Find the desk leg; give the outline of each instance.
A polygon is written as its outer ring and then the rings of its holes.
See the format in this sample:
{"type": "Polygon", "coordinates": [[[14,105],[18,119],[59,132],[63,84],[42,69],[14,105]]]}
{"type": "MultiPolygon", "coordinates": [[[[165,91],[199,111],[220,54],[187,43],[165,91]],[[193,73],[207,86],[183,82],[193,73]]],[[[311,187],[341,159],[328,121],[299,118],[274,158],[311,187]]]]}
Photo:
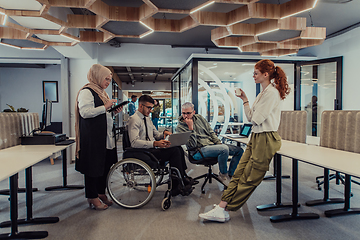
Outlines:
{"type": "MultiPolygon", "coordinates": [[[[280,174],[280,178],[290,178],[290,176],[289,175],[285,175],[283,176],[282,177],[281,172],[277,172],[278,167],[276,166],[280,164],[281,164],[281,160],[279,161],[275,161],[275,157],[273,163],[274,174],[272,175],[266,176],[265,175],[264,180],[273,180],[275,179],[276,181],[278,173],[280,174]]],[[[281,169],[281,166],[280,167],[281,169]]]]}
{"type": "MultiPolygon", "coordinates": [[[[0,195],[10,195],[10,190],[8,189],[4,190],[0,190],[0,195]]],[[[18,193],[24,193],[26,192],[26,188],[19,188],[18,191],[18,193]]],[[[32,192],[34,192],[38,191],[38,188],[34,188],[33,187],[32,192]]]]}
{"type": "Polygon", "coordinates": [[[280,222],[294,220],[314,219],[318,219],[320,215],[313,213],[298,213],[298,161],[294,158],[292,162],[293,167],[292,184],[292,197],[293,203],[292,208],[292,212],[291,214],[283,215],[279,215],[270,217],[270,221],[276,223],[276,222],[280,222]]]}
{"type": "Polygon", "coordinates": [[[345,174],[345,193],[344,191],[345,199],[344,207],[343,209],[339,209],[329,210],[325,211],[325,215],[326,217],[330,217],[344,215],[355,214],[359,214],[360,212],[360,208],[355,208],[351,209],[350,206],[351,185],[351,176],[347,174],[345,174]]]}
{"type": "Polygon", "coordinates": [[[65,190],[78,189],[82,189],[85,187],[82,185],[67,185],[67,158],[66,149],[62,150],[62,157],[63,175],[63,185],[61,186],[53,186],[45,188],[45,191],[60,190],[65,190]]]}
{"type": "MultiPolygon", "coordinates": [[[[274,167],[276,166],[276,172],[278,173],[276,176],[276,194],[277,192],[276,202],[271,204],[261,205],[257,206],[257,210],[260,211],[268,210],[270,209],[283,208],[292,207],[292,203],[284,204],[281,203],[282,182],[281,171],[282,173],[282,166],[281,155],[277,154],[275,154],[274,159],[274,163],[276,162],[276,164],[274,164],[274,167]]],[[[300,207],[300,204],[297,205],[300,207]]]]}
{"type": "Polygon", "coordinates": [[[308,206],[312,206],[328,204],[343,203],[344,203],[344,199],[340,198],[329,198],[329,170],[328,168],[324,168],[324,197],[325,198],[316,200],[308,201],[305,204],[308,206]]]}
{"type": "Polygon", "coordinates": [[[0,239],[40,239],[45,238],[49,235],[47,231],[42,231],[22,232],[18,232],[18,225],[17,221],[18,215],[18,200],[17,196],[18,192],[17,193],[18,185],[18,174],[13,174],[15,175],[11,176],[9,180],[10,184],[10,209],[11,229],[11,233],[7,234],[0,234],[0,239]]]}
{"type": "MultiPolygon", "coordinates": [[[[33,198],[31,188],[32,190],[32,167],[30,167],[25,170],[26,184],[26,200],[27,214],[27,218],[25,219],[19,219],[17,220],[17,224],[40,224],[51,223],[55,223],[59,221],[59,217],[51,217],[33,218],[33,213],[32,209],[33,203],[33,198]]],[[[7,227],[11,226],[11,221],[8,221],[0,223],[0,227],[7,227]]]]}
{"type": "MultiPolygon", "coordinates": [[[[10,195],[10,189],[5,189],[7,190],[0,190],[0,195],[10,195]]],[[[23,193],[24,193],[28,190],[25,188],[18,188],[18,193],[20,192],[23,193]]],[[[38,191],[38,188],[32,188],[32,192],[34,192],[38,191]]]]}

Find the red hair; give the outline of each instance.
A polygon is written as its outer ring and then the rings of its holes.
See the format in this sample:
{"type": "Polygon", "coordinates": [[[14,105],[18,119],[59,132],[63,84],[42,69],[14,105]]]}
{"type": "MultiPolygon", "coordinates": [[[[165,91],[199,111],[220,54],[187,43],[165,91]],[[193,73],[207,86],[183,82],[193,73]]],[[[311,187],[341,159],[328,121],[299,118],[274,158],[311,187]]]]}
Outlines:
{"type": "Polygon", "coordinates": [[[275,66],[274,62],[268,59],[264,59],[262,60],[261,60],[255,64],[255,68],[258,69],[263,75],[266,71],[269,74],[270,78],[270,80],[274,79],[274,82],[276,87],[279,92],[281,99],[285,99],[286,95],[290,94],[290,88],[288,84],[286,75],[282,68],[275,66]]]}

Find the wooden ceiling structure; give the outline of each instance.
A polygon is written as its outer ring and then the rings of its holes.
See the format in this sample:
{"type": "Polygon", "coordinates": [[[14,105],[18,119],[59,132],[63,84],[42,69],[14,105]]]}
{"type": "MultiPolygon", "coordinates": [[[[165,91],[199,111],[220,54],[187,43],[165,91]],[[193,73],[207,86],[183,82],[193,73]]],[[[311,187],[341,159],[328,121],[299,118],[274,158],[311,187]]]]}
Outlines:
{"type": "Polygon", "coordinates": [[[318,0],[291,0],[281,4],[259,3],[260,0],[205,0],[202,4],[191,9],[163,9],[158,7],[150,0],[142,0],[143,4],[139,7],[110,6],[101,0],[38,0],[39,10],[24,10],[0,8],[0,35],[0,39],[14,39],[27,40],[41,44],[42,47],[21,47],[0,41],[1,44],[20,49],[41,50],[45,49],[49,46],[73,46],[81,42],[105,43],[117,37],[128,38],[143,38],[154,32],[183,32],[201,25],[217,27],[211,31],[211,40],[218,47],[237,48],[242,52],[258,52],[262,56],[276,56],[296,54],[299,49],[322,44],[326,37],[326,29],[322,27],[306,27],[306,18],[295,17],[295,15],[315,8],[318,0]],[[102,27],[109,22],[137,22],[145,26],[148,30],[140,35],[118,35],[107,30],[102,27]],[[25,27],[8,20],[7,17],[16,18],[39,18],[54,25],[53,29],[45,29],[25,27]],[[75,8],[89,9],[94,15],[67,14],[66,22],[49,14],[49,9],[54,7],[75,8]],[[239,5],[239,7],[229,12],[210,12],[205,9],[214,3],[239,5]],[[178,20],[172,19],[159,19],[152,17],[158,13],[187,15],[183,18],[178,20]],[[292,33],[283,39],[270,39],[280,32],[286,36],[286,32],[292,33]],[[79,35],[75,36],[69,33],[71,29],[79,29],[79,35]],[[51,36],[61,36],[60,40],[53,41],[51,36]]]}

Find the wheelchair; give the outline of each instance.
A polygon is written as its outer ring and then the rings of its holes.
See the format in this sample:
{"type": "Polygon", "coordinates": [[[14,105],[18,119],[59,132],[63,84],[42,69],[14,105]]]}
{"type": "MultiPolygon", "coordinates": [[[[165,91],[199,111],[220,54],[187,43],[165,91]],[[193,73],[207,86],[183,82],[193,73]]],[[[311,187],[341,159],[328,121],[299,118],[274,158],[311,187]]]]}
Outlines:
{"type": "Polygon", "coordinates": [[[155,193],[157,187],[166,183],[168,186],[161,204],[161,207],[164,211],[170,208],[171,204],[172,188],[172,179],[178,179],[183,188],[184,184],[180,176],[180,173],[177,168],[169,167],[165,163],[161,163],[155,156],[146,149],[132,148],[130,142],[127,129],[125,127],[121,127],[121,131],[123,135],[123,147],[124,151],[123,155],[123,159],[112,166],[107,177],[107,190],[112,200],[117,204],[125,208],[139,208],[147,204],[151,200],[155,193]],[[163,178],[168,175],[168,180],[163,178]]]}

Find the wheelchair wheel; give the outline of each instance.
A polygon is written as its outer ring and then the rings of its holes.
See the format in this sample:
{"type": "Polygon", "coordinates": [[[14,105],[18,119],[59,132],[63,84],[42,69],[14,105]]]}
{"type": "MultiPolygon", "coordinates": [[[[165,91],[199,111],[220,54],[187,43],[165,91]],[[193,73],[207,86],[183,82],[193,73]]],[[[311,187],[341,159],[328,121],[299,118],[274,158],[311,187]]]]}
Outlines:
{"type": "Polygon", "coordinates": [[[119,205],[126,208],[139,208],[145,205],[150,201],[154,194],[156,190],[156,179],[154,174],[151,168],[147,164],[140,160],[131,158],[121,160],[117,163],[111,168],[107,178],[107,189],[112,200],[119,205]]]}
{"type": "Polygon", "coordinates": [[[167,198],[164,198],[161,204],[162,210],[164,210],[164,211],[170,208],[171,204],[171,199],[169,197],[165,197],[167,198]]]}

